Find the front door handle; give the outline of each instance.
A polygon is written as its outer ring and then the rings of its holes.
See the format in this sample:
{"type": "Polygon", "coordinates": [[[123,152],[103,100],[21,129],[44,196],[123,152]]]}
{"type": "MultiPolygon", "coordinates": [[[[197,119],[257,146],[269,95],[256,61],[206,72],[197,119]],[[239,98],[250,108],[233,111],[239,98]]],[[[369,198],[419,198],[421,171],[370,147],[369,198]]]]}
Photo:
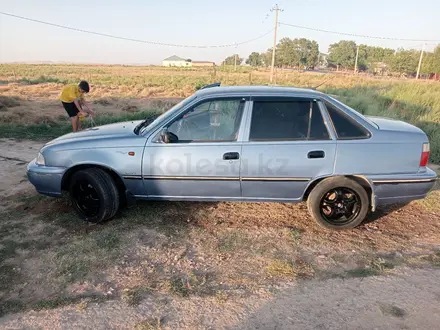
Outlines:
{"type": "Polygon", "coordinates": [[[321,150],[317,150],[313,151],[310,151],[307,156],[308,156],[309,159],[322,158],[326,157],[325,156],[325,152],[321,150]]]}
{"type": "Polygon", "coordinates": [[[223,160],[234,160],[239,159],[239,153],[237,152],[228,152],[224,154],[223,155],[223,160]]]}

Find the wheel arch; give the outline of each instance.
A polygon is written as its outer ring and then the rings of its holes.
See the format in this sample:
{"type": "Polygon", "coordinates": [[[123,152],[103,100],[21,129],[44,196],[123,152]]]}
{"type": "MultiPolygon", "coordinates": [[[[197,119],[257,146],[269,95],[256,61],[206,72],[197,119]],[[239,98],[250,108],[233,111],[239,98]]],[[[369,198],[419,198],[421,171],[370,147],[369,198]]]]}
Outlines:
{"type": "Polygon", "coordinates": [[[307,201],[310,193],[316,186],[320,182],[326,179],[330,178],[339,177],[343,177],[351,179],[361,185],[366,191],[369,197],[370,205],[373,212],[376,208],[376,203],[374,191],[372,183],[364,176],[360,175],[331,175],[317,178],[311,181],[308,185],[303,195],[302,201],[307,201]]]}
{"type": "Polygon", "coordinates": [[[101,164],[91,163],[85,163],[83,164],[78,164],[69,168],[64,174],[62,178],[61,185],[61,189],[65,191],[69,189],[69,183],[71,178],[73,174],[80,170],[83,170],[89,168],[99,168],[107,172],[112,178],[114,180],[120,195],[120,199],[124,198],[126,191],[126,187],[124,182],[122,178],[118,172],[111,168],[107,166],[101,164]]]}

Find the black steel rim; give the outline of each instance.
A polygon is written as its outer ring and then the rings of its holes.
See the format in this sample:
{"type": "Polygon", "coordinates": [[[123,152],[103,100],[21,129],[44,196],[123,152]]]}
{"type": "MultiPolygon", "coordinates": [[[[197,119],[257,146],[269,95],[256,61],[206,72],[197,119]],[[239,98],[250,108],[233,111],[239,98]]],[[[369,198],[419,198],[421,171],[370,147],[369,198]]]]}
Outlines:
{"type": "Polygon", "coordinates": [[[96,190],[93,185],[89,182],[85,180],[82,180],[75,183],[72,190],[72,194],[73,200],[77,209],[87,218],[93,217],[98,215],[100,208],[101,202],[98,194],[96,190]]]}
{"type": "Polygon", "coordinates": [[[324,194],[320,202],[320,213],[324,220],[330,224],[336,226],[342,226],[350,223],[357,217],[361,209],[361,201],[359,195],[351,189],[344,187],[338,187],[330,190],[324,194]]]}

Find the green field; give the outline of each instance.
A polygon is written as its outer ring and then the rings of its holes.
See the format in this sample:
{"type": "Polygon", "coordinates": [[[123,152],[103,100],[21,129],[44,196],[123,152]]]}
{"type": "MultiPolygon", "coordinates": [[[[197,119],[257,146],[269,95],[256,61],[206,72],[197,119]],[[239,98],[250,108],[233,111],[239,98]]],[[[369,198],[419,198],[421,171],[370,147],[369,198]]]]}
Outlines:
{"type": "MultiPolygon", "coordinates": [[[[131,66],[49,65],[2,64],[0,68],[0,81],[3,94],[1,102],[5,104],[15,98],[19,102],[24,99],[29,104],[33,100],[55,102],[57,91],[66,83],[75,83],[82,79],[88,79],[92,86],[91,100],[98,103],[111,97],[114,103],[151,98],[177,98],[186,97],[205,84],[219,81],[224,85],[254,85],[269,84],[269,71],[264,69],[253,70],[247,67],[241,67],[235,72],[232,67],[202,68],[172,68],[131,66]]],[[[428,134],[431,142],[431,161],[440,162],[440,83],[433,81],[420,81],[405,79],[378,78],[359,74],[341,73],[322,74],[284,70],[276,70],[275,83],[282,86],[313,87],[323,84],[317,89],[336,96],[342,101],[362,113],[368,115],[382,116],[404,120],[421,128],[428,134]]],[[[52,137],[69,131],[69,124],[63,120],[50,120],[37,124],[25,125],[12,117],[14,109],[12,106],[0,119],[0,137],[17,137],[22,133],[28,138],[43,136],[52,137]]],[[[131,119],[143,118],[148,112],[164,111],[164,109],[141,108],[135,113],[103,116],[99,119],[101,123],[131,119]]]]}

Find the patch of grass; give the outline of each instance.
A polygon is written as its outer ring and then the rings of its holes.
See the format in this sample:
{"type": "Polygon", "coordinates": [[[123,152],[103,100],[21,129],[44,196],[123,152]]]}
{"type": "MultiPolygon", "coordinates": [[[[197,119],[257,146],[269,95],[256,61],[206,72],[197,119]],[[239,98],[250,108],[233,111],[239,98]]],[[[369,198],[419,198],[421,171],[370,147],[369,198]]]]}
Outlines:
{"type": "Polygon", "coordinates": [[[382,275],[390,271],[403,262],[403,257],[396,257],[393,255],[391,256],[386,256],[384,257],[376,256],[369,260],[363,265],[359,267],[345,271],[345,277],[366,277],[382,275]]]}
{"type": "MultiPolygon", "coordinates": [[[[10,220],[14,221],[22,219],[26,216],[26,213],[24,211],[12,209],[11,209],[1,212],[0,212],[0,220],[1,218],[3,222],[11,221],[10,220]]],[[[3,227],[5,225],[1,225],[3,229],[3,227]]]]}
{"type": "MultiPolygon", "coordinates": [[[[440,212],[440,190],[435,190],[437,191],[431,191],[426,198],[419,200],[418,200],[414,203],[416,203],[424,208],[429,211],[438,212],[440,212]]],[[[439,183],[436,184],[440,184],[440,181],[439,183]]]]}
{"type": "Polygon", "coordinates": [[[359,268],[351,269],[346,271],[345,274],[348,277],[360,278],[365,277],[376,276],[381,274],[378,270],[370,268],[360,267],[359,268]]]}
{"type": "Polygon", "coordinates": [[[46,83],[53,83],[66,84],[67,82],[67,80],[62,80],[58,78],[41,75],[40,77],[34,79],[28,78],[23,78],[18,81],[19,83],[29,85],[34,85],[46,83]]]}
{"type": "Polygon", "coordinates": [[[303,278],[309,278],[314,276],[315,272],[314,268],[300,257],[296,257],[294,260],[290,261],[291,260],[273,259],[270,263],[266,268],[266,274],[272,277],[303,278]]]}
{"type": "Polygon", "coordinates": [[[274,260],[266,267],[266,271],[269,276],[276,277],[295,277],[296,273],[294,268],[291,264],[284,261],[278,260],[274,260]]]}
{"type": "Polygon", "coordinates": [[[16,250],[20,247],[19,243],[13,240],[7,239],[9,240],[4,240],[0,241],[0,261],[3,261],[13,257],[16,256],[16,250]]]}
{"type": "Polygon", "coordinates": [[[15,266],[7,264],[1,264],[0,267],[0,291],[3,291],[9,288],[13,284],[18,281],[19,275],[19,274],[16,269],[15,266]]]}
{"type": "Polygon", "coordinates": [[[129,289],[124,289],[122,293],[122,300],[126,302],[129,306],[135,306],[139,304],[144,298],[146,294],[151,292],[150,288],[148,288],[143,286],[140,286],[129,289]]]}
{"type": "Polygon", "coordinates": [[[20,105],[20,100],[18,97],[12,96],[8,96],[0,95],[0,109],[3,109],[15,107],[20,105]]]}
{"type": "MultiPolygon", "coordinates": [[[[9,237],[12,233],[17,232],[19,232],[26,228],[25,224],[10,221],[8,222],[4,222],[0,224],[0,239],[7,237],[9,237]]],[[[2,219],[2,221],[6,221],[6,213],[0,213],[0,219],[2,219]]]]}
{"type": "Polygon", "coordinates": [[[222,290],[218,290],[215,295],[216,300],[220,303],[225,303],[229,298],[229,294],[222,290]]]}
{"type": "Polygon", "coordinates": [[[110,250],[112,250],[119,247],[121,242],[121,234],[118,232],[111,231],[113,232],[104,232],[96,237],[96,242],[97,246],[101,249],[110,250]]]}
{"type": "Polygon", "coordinates": [[[436,251],[436,252],[426,256],[422,256],[421,259],[426,262],[427,262],[433,266],[436,267],[440,267],[440,251],[436,251]]]}
{"type": "Polygon", "coordinates": [[[18,313],[24,310],[25,306],[21,301],[17,300],[8,300],[4,302],[0,301],[0,317],[1,317],[5,315],[14,313],[18,313]]]}
{"type": "Polygon", "coordinates": [[[178,275],[169,280],[168,285],[168,291],[173,294],[182,297],[189,297],[190,295],[205,296],[211,296],[216,295],[218,291],[215,283],[213,274],[195,270],[190,273],[178,275]]]}
{"type": "Polygon", "coordinates": [[[33,309],[37,311],[42,310],[53,309],[78,303],[79,301],[83,299],[83,297],[56,297],[58,298],[51,299],[47,299],[41,300],[36,303],[35,302],[32,306],[32,310],[33,309]]]}
{"type": "Polygon", "coordinates": [[[80,219],[76,214],[72,213],[62,213],[47,212],[40,215],[38,219],[44,222],[59,226],[67,230],[73,230],[81,228],[87,223],[80,219]]]}
{"type": "Polygon", "coordinates": [[[23,203],[28,203],[32,204],[40,202],[49,199],[49,197],[39,194],[35,195],[27,196],[22,196],[17,199],[18,202],[23,203]]]}
{"type": "Polygon", "coordinates": [[[18,249],[26,250],[30,250],[34,251],[43,250],[50,246],[51,244],[49,241],[38,239],[34,240],[26,240],[22,242],[18,242],[13,240],[4,240],[0,241],[0,256],[0,262],[16,256],[18,249]]]}
{"type": "Polygon", "coordinates": [[[23,312],[30,310],[34,310],[37,311],[54,309],[72,305],[77,304],[84,304],[88,302],[93,302],[98,303],[113,299],[109,296],[96,295],[84,294],[86,295],[70,296],[63,296],[55,297],[51,299],[43,299],[36,302],[30,303],[24,303],[19,300],[8,300],[0,303],[0,317],[9,314],[23,312]]]}
{"type": "Polygon", "coordinates": [[[395,268],[395,264],[392,261],[384,259],[384,258],[379,257],[371,261],[370,265],[371,269],[376,270],[378,271],[376,272],[382,273],[395,268]]]}
{"type": "Polygon", "coordinates": [[[169,281],[169,286],[170,292],[178,296],[184,297],[188,297],[190,294],[190,288],[189,279],[185,278],[174,278],[169,281]]]}
{"type": "Polygon", "coordinates": [[[388,304],[380,304],[379,309],[380,307],[381,312],[386,315],[389,315],[400,318],[404,318],[407,314],[407,312],[403,309],[394,305],[388,304]]]}
{"type": "Polygon", "coordinates": [[[67,282],[74,282],[84,280],[88,274],[95,270],[98,270],[107,267],[112,264],[115,259],[121,254],[121,249],[118,248],[120,243],[119,236],[111,234],[112,227],[106,230],[98,231],[83,235],[78,235],[71,241],[59,247],[54,260],[57,268],[57,274],[67,282]]]}
{"type": "Polygon", "coordinates": [[[226,231],[220,235],[218,243],[218,248],[219,252],[224,253],[229,253],[244,249],[248,249],[251,245],[251,241],[249,237],[245,233],[238,231],[226,231]]]}
{"type": "Polygon", "coordinates": [[[162,325],[162,322],[160,318],[155,318],[157,319],[147,319],[135,324],[134,329],[137,330],[161,330],[162,328],[161,323],[162,325]]]}
{"type": "Polygon", "coordinates": [[[301,232],[300,230],[293,228],[289,228],[289,233],[291,238],[293,242],[298,242],[301,238],[302,233],[301,232]]]}
{"type": "Polygon", "coordinates": [[[83,302],[85,300],[89,302],[101,302],[111,299],[105,296],[100,295],[96,295],[84,294],[86,295],[70,296],[64,296],[56,297],[52,299],[44,299],[26,306],[26,309],[30,309],[38,311],[42,310],[53,309],[76,304],[83,302]]]}

